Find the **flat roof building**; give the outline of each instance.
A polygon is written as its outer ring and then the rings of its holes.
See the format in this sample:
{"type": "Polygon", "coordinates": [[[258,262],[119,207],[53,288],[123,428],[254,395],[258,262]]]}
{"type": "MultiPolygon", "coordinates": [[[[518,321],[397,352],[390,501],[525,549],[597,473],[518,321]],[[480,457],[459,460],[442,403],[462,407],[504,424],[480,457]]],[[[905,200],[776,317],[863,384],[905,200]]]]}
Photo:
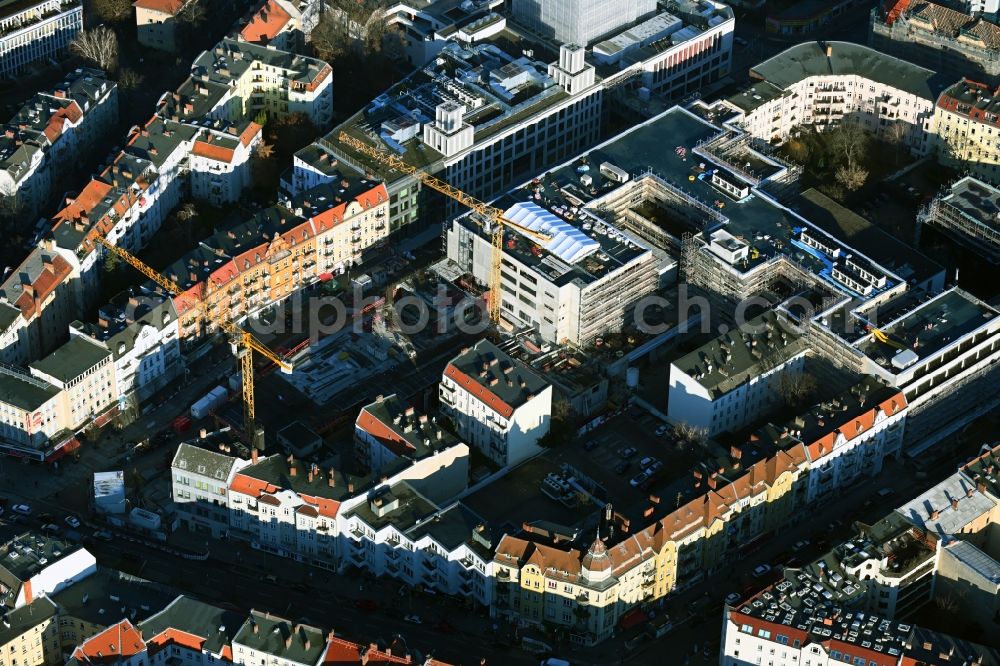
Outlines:
{"type": "Polygon", "coordinates": [[[490,341],[481,340],[452,359],[445,368],[439,389],[442,411],[452,419],[459,437],[478,449],[499,466],[513,466],[540,452],[539,440],[548,433],[551,425],[552,387],[529,367],[506,354],[490,341]]]}
{"type": "Polygon", "coordinates": [[[925,225],[936,229],[954,241],[977,253],[992,264],[1000,264],[1000,190],[983,181],[967,175],[936,196],[918,215],[918,234],[925,225]]]}
{"type": "Polygon", "coordinates": [[[782,399],[779,389],[779,383],[802,373],[808,348],[799,330],[788,320],[772,311],[768,311],[671,363],[667,404],[667,417],[672,421],[698,428],[711,437],[721,432],[738,430],[754,420],[760,419],[780,405],[782,399]]]}
{"type": "Polygon", "coordinates": [[[657,8],[657,0],[513,0],[512,17],[530,31],[561,42],[587,46],[593,42],[641,19],[649,17],[657,8]]]}
{"type": "MultiPolygon", "coordinates": [[[[296,155],[291,189],[295,192],[330,179],[324,175],[325,165],[335,161],[363,173],[384,173],[383,166],[338,141],[340,132],[394,154],[412,166],[425,170],[479,199],[490,199],[514,184],[597,141],[603,95],[592,66],[585,62],[583,49],[563,47],[558,61],[549,65],[521,53],[509,53],[489,40],[471,44],[448,43],[433,60],[384,93],[309,149],[296,155]],[[325,153],[327,159],[313,167],[325,153]]],[[[442,208],[447,218],[463,211],[457,201],[448,200],[436,208],[426,200],[417,179],[396,174],[386,180],[391,200],[390,231],[395,232],[416,221],[426,224],[438,220],[442,208]]]]}

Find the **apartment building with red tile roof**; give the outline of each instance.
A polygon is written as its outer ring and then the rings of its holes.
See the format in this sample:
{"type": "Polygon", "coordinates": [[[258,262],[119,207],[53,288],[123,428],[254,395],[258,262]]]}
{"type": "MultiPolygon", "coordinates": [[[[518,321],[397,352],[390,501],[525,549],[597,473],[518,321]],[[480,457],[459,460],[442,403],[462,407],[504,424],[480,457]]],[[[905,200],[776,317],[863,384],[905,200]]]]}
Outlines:
{"type": "Polygon", "coordinates": [[[475,346],[465,349],[450,361],[444,370],[439,390],[443,412],[453,420],[458,436],[502,466],[511,466],[539,453],[538,440],[549,431],[552,399],[552,386],[526,364],[509,356],[487,340],[480,340],[475,346]]]}
{"type": "Polygon", "coordinates": [[[240,30],[240,38],[246,41],[265,45],[275,43],[280,33],[296,28],[291,15],[277,0],[265,0],[246,25],[240,30]]]}

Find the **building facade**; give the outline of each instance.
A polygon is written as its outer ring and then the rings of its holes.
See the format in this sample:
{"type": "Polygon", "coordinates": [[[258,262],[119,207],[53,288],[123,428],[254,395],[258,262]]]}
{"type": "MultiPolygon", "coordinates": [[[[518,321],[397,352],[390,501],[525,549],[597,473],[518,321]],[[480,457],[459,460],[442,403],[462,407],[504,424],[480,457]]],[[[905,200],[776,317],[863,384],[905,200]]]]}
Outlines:
{"type": "Polygon", "coordinates": [[[55,386],[59,391],[67,417],[68,427],[72,430],[78,429],[117,407],[118,395],[112,353],[101,344],[88,337],[72,336],[69,341],[47,356],[29,365],[29,369],[34,376],[55,386]]]}
{"type": "Polygon", "coordinates": [[[442,410],[452,421],[460,438],[475,447],[500,466],[513,466],[540,452],[539,440],[549,432],[552,407],[552,387],[530,368],[519,361],[511,358],[490,342],[483,340],[451,360],[444,370],[439,389],[442,410]]]}
{"type": "MultiPolygon", "coordinates": [[[[331,164],[343,164],[362,173],[382,173],[381,166],[338,141],[340,131],[367,142],[373,131],[385,147],[401,155],[404,160],[485,201],[595,142],[599,136],[603,91],[596,81],[593,66],[584,62],[581,49],[563,48],[560,53],[560,83],[556,82],[547,65],[523,55],[508,54],[487,41],[470,45],[447,44],[433,61],[373,101],[368,108],[334,129],[328,136],[297,154],[290,185],[293,192],[315,182],[331,182],[333,177],[327,175],[331,164]],[[483,69],[478,65],[485,54],[491,54],[490,68],[483,69]]],[[[406,234],[464,212],[457,200],[433,201],[417,180],[408,175],[386,182],[390,201],[389,232],[397,232],[417,222],[406,234]]]]}
{"type": "Polygon", "coordinates": [[[586,46],[598,39],[615,32],[653,14],[658,6],[655,0],[601,2],[597,0],[513,0],[512,13],[515,20],[529,30],[564,44],[575,44],[586,46]]]}
{"type": "MultiPolygon", "coordinates": [[[[973,4],[979,4],[979,0],[960,0],[954,3],[914,2],[907,0],[893,0],[872,8],[869,37],[869,45],[882,52],[894,55],[940,73],[946,83],[968,76],[998,83],[1000,74],[1000,28],[987,17],[974,14],[973,4]],[[964,12],[953,7],[968,4],[964,12]]],[[[986,0],[986,4],[995,4],[990,0],[986,0]]]]}
{"type": "Polygon", "coordinates": [[[184,363],[180,351],[177,317],[171,299],[161,293],[151,292],[135,294],[123,294],[99,310],[97,325],[75,321],[71,326],[71,335],[86,336],[101,343],[112,354],[115,369],[116,395],[120,408],[135,407],[184,371],[184,363]]]}
{"type": "Polygon", "coordinates": [[[1000,99],[994,90],[982,83],[963,79],[942,92],[934,109],[934,127],[936,132],[938,159],[945,164],[991,183],[1000,182],[1000,151],[997,141],[1000,136],[1000,99]]]}
{"type": "Polygon", "coordinates": [[[18,3],[5,3],[0,8],[0,60],[0,75],[6,78],[15,77],[28,65],[37,61],[57,57],[65,51],[70,43],[83,28],[83,12],[82,3],[74,0],[43,0],[18,3]]]}
{"type": "Polygon", "coordinates": [[[809,126],[820,131],[846,121],[855,123],[870,134],[903,145],[916,155],[924,155],[933,149],[934,103],[941,88],[935,72],[860,45],[844,42],[805,42],[789,49],[751,68],[751,84],[725,101],[740,114],[737,123],[752,136],[768,141],[785,141],[796,127],[809,126]]]}
{"type": "Polygon", "coordinates": [[[171,52],[176,52],[178,25],[180,21],[178,17],[189,0],[138,0],[132,4],[135,8],[137,35],[139,44],[151,48],[171,52]]]}
{"type": "Polygon", "coordinates": [[[79,67],[52,91],[36,93],[4,127],[4,135],[0,140],[0,195],[4,200],[4,208],[25,218],[25,222],[34,223],[51,198],[54,186],[68,175],[59,169],[59,165],[73,163],[85,156],[116,124],[118,117],[117,83],[108,80],[102,71],[79,67]]]}
{"type": "Polygon", "coordinates": [[[710,437],[722,432],[738,430],[779,406],[781,399],[781,382],[793,382],[803,371],[807,349],[793,324],[772,311],[746,323],[745,329],[726,334],[671,363],[667,404],[667,417],[674,422],[687,424],[703,431],[710,437]]]}

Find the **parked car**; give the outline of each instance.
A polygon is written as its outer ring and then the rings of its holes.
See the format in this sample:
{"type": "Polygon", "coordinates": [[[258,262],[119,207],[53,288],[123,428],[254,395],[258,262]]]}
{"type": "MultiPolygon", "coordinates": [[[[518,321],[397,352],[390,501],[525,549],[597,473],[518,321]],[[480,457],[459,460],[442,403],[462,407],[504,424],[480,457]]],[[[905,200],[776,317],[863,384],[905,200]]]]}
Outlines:
{"type": "Polygon", "coordinates": [[[110,531],[104,530],[98,530],[93,533],[94,538],[102,541],[109,542],[113,541],[114,537],[110,531]]]}
{"type": "Polygon", "coordinates": [[[753,577],[758,578],[764,577],[766,575],[771,572],[771,566],[766,564],[761,564],[754,569],[752,573],[753,577]]]}
{"type": "Polygon", "coordinates": [[[629,469],[630,465],[629,461],[623,460],[616,464],[614,469],[616,473],[620,475],[625,473],[629,469]]]}
{"type": "Polygon", "coordinates": [[[59,532],[60,528],[59,526],[53,523],[45,524],[41,527],[42,531],[51,534],[55,534],[59,532]]]}
{"type": "Polygon", "coordinates": [[[638,450],[634,447],[625,447],[627,448],[620,449],[619,452],[620,457],[624,459],[628,459],[632,457],[637,454],[638,450]]]}
{"type": "Polygon", "coordinates": [[[728,594],[725,598],[725,603],[731,606],[735,604],[740,601],[741,597],[739,593],[733,592],[728,594]]]}
{"type": "Polygon", "coordinates": [[[658,460],[654,457],[650,456],[646,456],[641,459],[638,466],[642,469],[646,469],[658,460]]]}
{"type": "Polygon", "coordinates": [[[409,623],[418,625],[422,624],[422,619],[419,615],[415,614],[408,614],[404,617],[404,621],[409,623]]]}
{"type": "Polygon", "coordinates": [[[26,516],[32,514],[32,509],[29,505],[21,503],[23,504],[16,504],[11,507],[14,512],[26,516]]]}
{"type": "Polygon", "coordinates": [[[664,464],[662,461],[656,460],[644,471],[651,477],[657,473],[663,468],[664,464]]]}
{"type": "Polygon", "coordinates": [[[665,424],[662,424],[656,428],[655,432],[656,436],[661,437],[665,435],[669,431],[669,426],[665,424]]]}
{"type": "Polygon", "coordinates": [[[649,477],[645,472],[641,472],[630,480],[630,485],[633,487],[638,487],[645,482],[648,481],[649,477]]]}
{"type": "Polygon", "coordinates": [[[797,552],[802,550],[807,547],[811,545],[811,542],[807,539],[796,541],[792,549],[797,552]]]}
{"type": "Polygon", "coordinates": [[[73,528],[79,528],[81,524],[80,520],[74,516],[70,515],[65,517],[64,522],[68,525],[73,528]]]}

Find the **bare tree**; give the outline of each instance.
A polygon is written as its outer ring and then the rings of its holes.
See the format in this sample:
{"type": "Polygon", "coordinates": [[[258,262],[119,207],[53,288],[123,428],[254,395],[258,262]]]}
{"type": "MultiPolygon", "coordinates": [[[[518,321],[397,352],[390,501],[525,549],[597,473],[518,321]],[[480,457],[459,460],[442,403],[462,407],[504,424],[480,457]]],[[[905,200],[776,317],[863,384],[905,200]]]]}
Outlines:
{"type": "Polygon", "coordinates": [[[195,27],[203,23],[206,18],[206,8],[205,3],[201,0],[191,0],[184,5],[178,15],[178,19],[182,22],[190,26],[195,27]]]}
{"type": "Polygon", "coordinates": [[[81,32],[70,44],[71,51],[90,61],[105,71],[112,71],[117,68],[118,50],[118,40],[114,31],[104,25],[93,29],[81,32]]]}
{"type": "Polygon", "coordinates": [[[811,374],[783,372],[778,380],[776,390],[780,397],[788,406],[799,407],[813,396],[818,387],[816,380],[811,374]]]}
{"type": "Polygon", "coordinates": [[[121,88],[127,90],[137,89],[143,82],[145,77],[141,72],[128,68],[123,68],[118,77],[118,81],[121,88]]]}
{"type": "Polygon", "coordinates": [[[255,152],[258,157],[262,159],[269,159],[273,157],[275,153],[274,145],[261,140],[261,142],[257,146],[255,152]]]}
{"type": "Polygon", "coordinates": [[[321,59],[328,62],[335,62],[344,56],[347,52],[350,40],[348,33],[347,25],[331,12],[327,11],[323,14],[311,33],[310,42],[316,55],[321,59]]]}
{"type": "Polygon", "coordinates": [[[673,425],[672,429],[672,433],[675,438],[681,442],[686,442],[695,445],[702,445],[708,440],[708,432],[706,428],[695,426],[682,421],[673,425]]]}
{"type": "Polygon", "coordinates": [[[131,16],[133,3],[132,0],[92,0],[91,7],[95,14],[104,22],[112,22],[122,20],[131,16]]]}
{"type": "Polygon", "coordinates": [[[834,174],[837,181],[843,188],[849,191],[855,191],[861,188],[867,180],[869,173],[867,170],[855,163],[848,163],[838,168],[834,174]]]}
{"type": "Polygon", "coordinates": [[[381,52],[388,27],[388,18],[384,10],[390,3],[385,0],[332,0],[311,34],[310,40],[317,55],[330,63],[349,54],[363,57],[381,52]]]}
{"type": "Polygon", "coordinates": [[[193,203],[187,202],[180,206],[174,213],[174,217],[177,222],[181,224],[184,228],[185,237],[188,243],[192,242],[193,232],[193,222],[197,215],[197,210],[193,203]]]}
{"type": "Polygon", "coordinates": [[[906,124],[900,121],[897,121],[888,126],[884,133],[885,140],[894,145],[902,145],[904,142],[909,131],[909,129],[906,124]]]}
{"type": "Polygon", "coordinates": [[[838,158],[847,165],[853,167],[859,163],[869,143],[869,137],[861,127],[855,123],[842,123],[833,132],[831,146],[838,158]]]}

